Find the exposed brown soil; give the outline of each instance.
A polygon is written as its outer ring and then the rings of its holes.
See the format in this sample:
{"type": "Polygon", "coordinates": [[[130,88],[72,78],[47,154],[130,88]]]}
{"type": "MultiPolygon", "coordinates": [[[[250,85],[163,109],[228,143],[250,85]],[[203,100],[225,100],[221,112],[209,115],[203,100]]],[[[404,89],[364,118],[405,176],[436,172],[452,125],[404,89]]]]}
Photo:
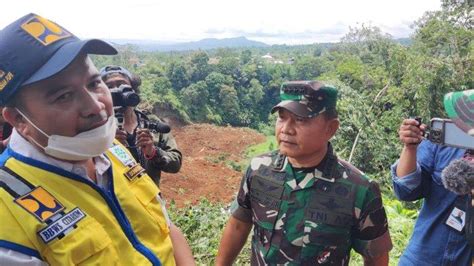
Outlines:
{"type": "Polygon", "coordinates": [[[164,196],[168,201],[174,200],[179,208],[189,204],[195,204],[203,197],[212,202],[228,203],[233,199],[238,189],[242,175],[242,173],[233,169],[228,165],[232,162],[239,163],[244,159],[244,152],[247,147],[265,141],[265,137],[261,134],[253,130],[246,128],[220,127],[207,124],[196,124],[172,129],[172,133],[178,143],[178,147],[183,154],[183,164],[179,173],[175,174],[163,173],[160,184],[161,189],[164,196]]]}

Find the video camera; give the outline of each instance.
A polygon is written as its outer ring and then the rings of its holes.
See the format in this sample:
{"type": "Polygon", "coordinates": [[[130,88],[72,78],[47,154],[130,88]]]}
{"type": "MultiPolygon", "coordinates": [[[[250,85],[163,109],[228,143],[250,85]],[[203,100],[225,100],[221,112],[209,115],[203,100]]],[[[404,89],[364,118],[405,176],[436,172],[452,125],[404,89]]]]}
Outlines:
{"type": "Polygon", "coordinates": [[[132,87],[126,84],[123,84],[118,87],[120,88],[115,88],[110,90],[112,96],[113,104],[114,107],[133,107],[137,106],[140,102],[140,98],[138,94],[132,89],[132,87]]]}

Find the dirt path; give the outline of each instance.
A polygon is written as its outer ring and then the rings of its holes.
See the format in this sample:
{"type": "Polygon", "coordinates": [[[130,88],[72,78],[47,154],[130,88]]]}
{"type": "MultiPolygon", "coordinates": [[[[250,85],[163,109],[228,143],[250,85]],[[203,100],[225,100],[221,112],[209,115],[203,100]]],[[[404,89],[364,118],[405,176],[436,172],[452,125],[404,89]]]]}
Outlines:
{"type": "Polygon", "coordinates": [[[245,128],[222,127],[206,124],[196,124],[178,128],[173,128],[173,134],[183,155],[183,165],[179,173],[175,174],[163,173],[160,186],[165,198],[169,201],[174,200],[179,208],[188,204],[195,204],[202,197],[206,198],[212,202],[219,202],[228,203],[233,199],[238,189],[242,175],[242,173],[233,169],[230,164],[238,165],[238,163],[244,159],[243,153],[247,147],[265,141],[265,137],[261,134],[253,130],[245,128]]]}

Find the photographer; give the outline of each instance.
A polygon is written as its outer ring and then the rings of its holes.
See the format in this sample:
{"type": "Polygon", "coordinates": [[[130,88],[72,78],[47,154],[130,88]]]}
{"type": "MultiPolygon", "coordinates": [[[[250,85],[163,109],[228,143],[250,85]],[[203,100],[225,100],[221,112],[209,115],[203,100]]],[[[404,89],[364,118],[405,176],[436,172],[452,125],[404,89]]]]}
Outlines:
{"type": "Polygon", "coordinates": [[[141,81],[139,77],[131,73],[125,68],[118,66],[105,66],[100,72],[102,80],[106,83],[107,87],[112,91],[113,96],[117,94],[123,98],[118,97],[114,97],[114,108],[116,108],[116,116],[119,121],[119,126],[116,133],[116,138],[127,147],[137,161],[145,168],[147,172],[159,187],[161,171],[172,173],[176,173],[180,170],[182,162],[182,156],[173,137],[169,131],[169,126],[165,124],[160,120],[155,123],[151,121],[144,113],[135,108],[139,101],[138,96],[141,81]],[[152,131],[158,132],[155,136],[152,131]],[[137,99],[132,97],[137,95],[137,99]]]}
{"type": "MultiPolygon", "coordinates": [[[[471,265],[472,249],[469,245],[465,235],[469,199],[469,195],[458,195],[443,187],[443,171],[451,166],[462,158],[468,158],[472,154],[465,148],[440,145],[424,138],[425,125],[414,119],[405,119],[402,123],[399,130],[399,137],[404,146],[399,159],[392,167],[392,175],[395,194],[400,200],[409,201],[424,199],[422,207],[415,225],[413,234],[408,245],[400,259],[399,265],[471,265]]],[[[466,120],[474,121],[474,90],[466,90],[466,91],[451,93],[445,96],[445,105],[447,114],[451,117],[454,109],[466,120]]],[[[459,118],[453,119],[457,126],[459,118]]],[[[466,147],[470,143],[464,143],[466,147]]]]}

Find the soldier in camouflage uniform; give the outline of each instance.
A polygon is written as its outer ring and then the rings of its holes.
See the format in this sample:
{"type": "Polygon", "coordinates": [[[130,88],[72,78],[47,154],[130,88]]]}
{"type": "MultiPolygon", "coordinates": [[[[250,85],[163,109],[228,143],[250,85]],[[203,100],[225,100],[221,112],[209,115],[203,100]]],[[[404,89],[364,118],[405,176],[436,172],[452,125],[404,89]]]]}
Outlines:
{"type": "Polygon", "coordinates": [[[259,156],[253,159],[243,178],[232,215],[224,231],[217,257],[217,265],[230,265],[241,250],[252,227],[253,228],[251,265],[348,265],[351,248],[362,255],[366,263],[372,265],[388,265],[388,252],[392,246],[380,192],[377,184],[368,180],[363,173],[345,161],[338,159],[333,150],[329,140],[336,132],[339,126],[336,109],[337,89],[315,81],[302,81],[284,83],[281,90],[281,102],[273,108],[271,112],[278,112],[275,130],[280,150],[259,156]]]}

